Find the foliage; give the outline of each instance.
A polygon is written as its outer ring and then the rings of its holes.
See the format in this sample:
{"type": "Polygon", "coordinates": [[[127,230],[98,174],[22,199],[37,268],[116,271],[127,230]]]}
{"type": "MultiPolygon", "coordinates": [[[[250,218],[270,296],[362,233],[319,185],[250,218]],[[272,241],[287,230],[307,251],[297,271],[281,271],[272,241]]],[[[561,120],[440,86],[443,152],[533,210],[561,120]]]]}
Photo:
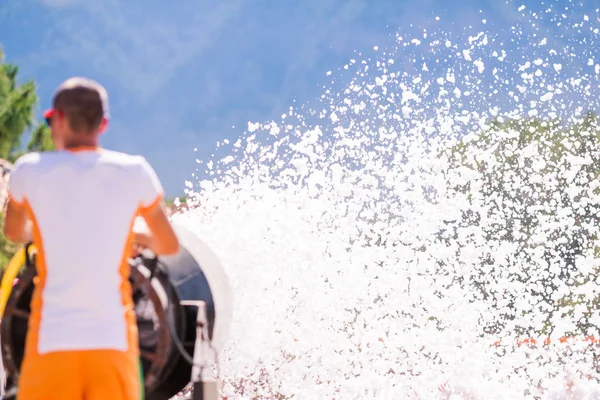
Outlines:
{"type": "MultiPolygon", "coordinates": [[[[0,49],[0,158],[8,160],[12,162],[22,154],[21,147],[22,147],[21,138],[32,126],[34,110],[38,102],[35,84],[30,80],[21,84],[17,84],[18,67],[12,64],[5,63],[3,54],[0,49]]],[[[49,150],[53,148],[50,137],[49,129],[43,125],[39,124],[34,129],[31,140],[27,146],[27,150],[49,150]]]]}
{"type": "MultiPolygon", "coordinates": [[[[22,142],[23,135],[33,127],[30,139],[26,147],[26,151],[45,151],[54,149],[49,128],[43,123],[33,124],[34,110],[38,102],[35,84],[30,80],[18,85],[18,67],[12,64],[5,63],[3,54],[0,49],[0,158],[13,162],[24,153],[22,142]]],[[[3,269],[17,248],[0,231],[0,269],[3,269]]],[[[0,224],[3,224],[3,212],[0,210],[0,224]]]]}
{"type": "Polygon", "coordinates": [[[168,206],[175,205],[186,204],[187,200],[187,196],[180,196],[172,198],[167,198],[165,201],[166,205],[168,206]]]}
{"type": "Polygon", "coordinates": [[[562,318],[569,317],[577,321],[576,327],[568,330],[569,334],[587,334],[593,327],[593,310],[597,309],[599,298],[590,298],[589,291],[576,289],[593,283],[598,271],[593,268],[590,272],[582,266],[590,265],[589,256],[595,252],[598,222],[598,207],[593,199],[597,194],[590,183],[596,178],[600,160],[599,135],[596,116],[590,112],[569,126],[555,120],[520,119],[493,121],[487,130],[475,137],[466,138],[447,151],[446,155],[455,171],[460,170],[464,176],[472,176],[452,187],[456,192],[466,196],[471,204],[463,213],[463,219],[484,229],[486,242],[497,248],[510,244],[511,248],[510,260],[500,260],[497,254],[490,253],[479,271],[474,272],[473,286],[479,290],[484,298],[505,311],[502,325],[497,322],[488,328],[490,332],[496,332],[509,325],[520,333],[551,333],[562,318]],[[543,315],[545,327],[542,332],[532,332],[533,326],[539,326],[539,320],[532,324],[533,314],[543,315]],[[499,306],[508,302],[509,306],[499,306]]]}
{"type": "Polygon", "coordinates": [[[33,152],[50,151],[55,149],[51,136],[50,129],[45,122],[41,122],[36,125],[32,131],[30,140],[27,145],[27,152],[33,152]]]}

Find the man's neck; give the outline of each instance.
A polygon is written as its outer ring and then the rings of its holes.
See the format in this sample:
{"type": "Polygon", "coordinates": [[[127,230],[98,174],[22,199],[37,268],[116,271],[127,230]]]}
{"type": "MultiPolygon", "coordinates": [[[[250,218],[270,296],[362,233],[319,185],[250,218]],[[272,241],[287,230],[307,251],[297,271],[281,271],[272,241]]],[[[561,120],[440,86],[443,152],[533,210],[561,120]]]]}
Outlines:
{"type": "Polygon", "coordinates": [[[92,150],[96,150],[100,147],[99,138],[99,133],[95,131],[91,132],[69,132],[63,139],[63,150],[72,151],[92,150]]]}
{"type": "Polygon", "coordinates": [[[79,143],[75,144],[69,144],[64,146],[64,149],[67,150],[71,151],[85,149],[97,149],[100,147],[98,143],[79,143]]]}

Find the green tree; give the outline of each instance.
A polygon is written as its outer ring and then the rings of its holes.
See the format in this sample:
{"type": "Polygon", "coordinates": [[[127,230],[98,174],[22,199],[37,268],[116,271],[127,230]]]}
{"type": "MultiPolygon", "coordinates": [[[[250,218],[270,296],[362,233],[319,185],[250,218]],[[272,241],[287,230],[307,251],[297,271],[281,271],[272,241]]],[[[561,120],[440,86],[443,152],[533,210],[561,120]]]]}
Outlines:
{"type": "MultiPolygon", "coordinates": [[[[26,151],[45,151],[54,149],[51,138],[49,128],[43,123],[34,124],[34,110],[38,103],[38,99],[34,82],[30,80],[18,85],[18,67],[5,61],[3,53],[0,49],[0,158],[13,162],[26,151]],[[33,127],[31,138],[24,150],[22,143],[23,135],[27,133],[33,127]]],[[[4,268],[17,247],[12,243],[0,232],[0,269],[4,268]]],[[[0,227],[3,223],[4,215],[0,208],[0,227]]]]}
{"type": "MultiPolygon", "coordinates": [[[[38,99],[34,82],[29,80],[21,84],[17,83],[18,73],[18,67],[5,61],[3,53],[0,49],[0,158],[13,162],[18,157],[23,154],[22,143],[22,138],[34,125],[34,110],[38,103],[38,99]]],[[[53,149],[49,128],[42,124],[37,124],[33,130],[30,142],[26,147],[28,151],[44,151],[53,149]]]]}
{"type": "Polygon", "coordinates": [[[52,141],[50,130],[48,126],[45,122],[41,122],[36,125],[32,131],[31,137],[28,143],[27,148],[27,152],[34,152],[54,150],[54,145],[52,141]]]}
{"type": "Polygon", "coordinates": [[[500,248],[506,242],[512,246],[511,262],[498,261],[493,253],[483,260],[481,270],[473,272],[471,284],[493,305],[504,303],[510,298],[510,306],[501,308],[506,312],[503,321],[487,328],[490,333],[497,332],[515,318],[524,323],[513,325],[519,334],[547,334],[551,332],[557,319],[570,318],[577,324],[570,334],[586,333],[592,328],[591,317],[598,304],[598,298],[593,300],[576,288],[589,283],[599,271],[582,271],[579,263],[594,250],[599,211],[591,197],[597,195],[591,190],[600,162],[600,132],[595,114],[589,113],[568,126],[556,120],[520,119],[493,121],[485,131],[475,137],[466,138],[447,151],[446,155],[452,166],[450,171],[470,171],[461,175],[472,177],[459,182],[452,188],[470,202],[463,212],[463,224],[478,226],[484,232],[486,242],[500,248]],[[524,317],[540,312],[545,315],[544,328],[539,330],[540,320],[529,321],[524,317]],[[496,292],[499,281],[511,283],[512,290],[496,292]]]}

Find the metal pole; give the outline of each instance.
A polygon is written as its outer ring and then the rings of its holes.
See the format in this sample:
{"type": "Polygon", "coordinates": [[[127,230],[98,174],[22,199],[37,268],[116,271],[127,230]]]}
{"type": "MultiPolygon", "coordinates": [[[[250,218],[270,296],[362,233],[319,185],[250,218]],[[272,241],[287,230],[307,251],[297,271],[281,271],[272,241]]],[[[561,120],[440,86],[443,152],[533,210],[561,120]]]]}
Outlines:
{"type": "Polygon", "coordinates": [[[220,400],[217,378],[214,375],[213,370],[217,365],[217,355],[210,343],[208,331],[208,321],[206,309],[206,303],[203,301],[181,301],[181,306],[195,306],[197,309],[197,316],[196,337],[194,349],[192,370],[191,375],[191,381],[193,385],[192,400],[220,400]]]}

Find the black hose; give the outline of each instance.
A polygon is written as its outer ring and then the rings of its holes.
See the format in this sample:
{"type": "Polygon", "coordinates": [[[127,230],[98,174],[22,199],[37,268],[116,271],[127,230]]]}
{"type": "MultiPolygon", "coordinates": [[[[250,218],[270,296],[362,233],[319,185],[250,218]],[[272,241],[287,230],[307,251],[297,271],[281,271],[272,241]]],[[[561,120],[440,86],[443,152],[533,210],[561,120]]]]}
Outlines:
{"type": "MultiPolygon", "coordinates": [[[[181,355],[190,365],[194,366],[198,366],[200,369],[204,367],[201,365],[196,365],[193,359],[193,356],[188,353],[180,339],[177,333],[174,324],[173,317],[171,313],[166,313],[168,314],[167,321],[167,326],[173,342],[175,346],[181,355]]],[[[171,292],[176,294],[174,290],[171,285],[168,285],[171,292]]]]}
{"type": "MultiPolygon", "coordinates": [[[[172,340],[176,348],[186,362],[193,366],[196,366],[203,370],[204,366],[202,365],[195,364],[193,357],[185,348],[178,335],[175,326],[175,321],[173,321],[173,317],[172,313],[167,313],[167,327],[172,340]]],[[[167,296],[168,299],[179,298],[178,294],[170,283],[169,273],[167,269],[158,267],[160,263],[156,262],[151,270],[151,278],[155,275],[154,271],[159,268],[165,279],[166,283],[166,289],[170,291],[169,296],[167,296]]]]}

